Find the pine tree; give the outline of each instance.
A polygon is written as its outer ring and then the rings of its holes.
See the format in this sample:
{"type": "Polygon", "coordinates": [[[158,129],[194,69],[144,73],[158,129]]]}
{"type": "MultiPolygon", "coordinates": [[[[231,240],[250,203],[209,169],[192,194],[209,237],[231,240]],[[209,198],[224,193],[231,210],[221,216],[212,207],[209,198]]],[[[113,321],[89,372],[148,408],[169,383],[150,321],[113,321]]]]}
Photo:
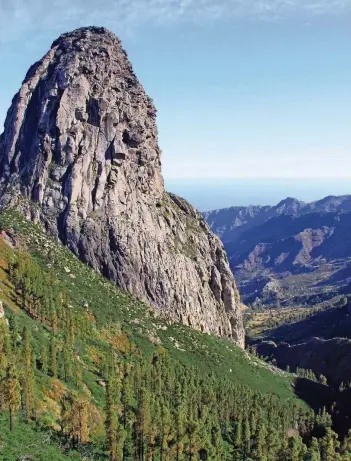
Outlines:
{"type": "Polygon", "coordinates": [[[31,336],[29,330],[25,327],[23,331],[23,352],[24,366],[23,383],[22,388],[24,392],[25,417],[27,422],[31,418],[33,411],[35,407],[35,390],[36,386],[35,381],[35,376],[33,371],[32,360],[32,355],[31,336]]]}
{"type": "Polygon", "coordinates": [[[339,443],[337,439],[337,435],[332,430],[329,426],[326,430],[326,435],[322,438],[321,443],[321,457],[322,461],[326,461],[335,460],[336,458],[336,450],[339,446],[339,443]]]}
{"type": "Polygon", "coordinates": [[[76,360],[74,370],[74,383],[77,388],[81,388],[82,387],[83,379],[83,374],[82,365],[80,361],[78,360],[76,360]]]}
{"type": "Polygon", "coordinates": [[[67,310],[67,337],[70,345],[73,346],[75,341],[75,321],[74,314],[71,307],[70,306],[67,310]]]}
{"type": "Polygon", "coordinates": [[[321,461],[320,450],[318,440],[314,437],[313,436],[309,449],[307,450],[306,461],[321,461]]]}
{"type": "Polygon", "coordinates": [[[237,449],[241,449],[243,441],[242,436],[242,421],[241,419],[237,421],[236,421],[234,425],[234,445],[237,449]]]}
{"type": "Polygon", "coordinates": [[[154,417],[154,427],[155,439],[159,431],[161,440],[160,443],[160,455],[161,459],[167,459],[169,455],[169,444],[173,438],[172,428],[174,427],[174,423],[171,416],[171,413],[166,402],[164,400],[160,406],[159,410],[156,417],[154,417]]]}
{"type": "Polygon", "coordinates": [[[55,378],[59,377],[58,376],[57,361],[57,348],[55,338],[52,337],[50,343],[50,367],[51,375],[55,378]]]}
{"type": "Polygon", "coordinates": [[[159,402],[156,402],[154,398],[150,402],[150,421],[146,436],[146,447],[147,445],[146,457],[147,461],[153,461],[155,456],[157,442],[159,442],[160,448],[160,459],[164,461],[168,459],[168,452],[167,437],[162,433],[161,424],[161,408],[159,402]],[[162,442],[165,444],[162,447],[162,442]]]}
{"type": "Polygon", "coordinates": [[[150,395],[149,391],[146,387],[142,387],[140,394],[140,398],[139,402],[137,419],[136,423],[137,441],[137,447],[139,459],[142,461],[146,460],[147,448],[147,440],[150,427],[151,416],[150,413],[150,395]]]}
{"type": "Polygon", "coordinates": [[[119,413],[121,396],[121,386],[118,378],[114,377],[109,379],[107,382],[106,393],[106,422],[105,422],[107,441],[107,448],[110,461],[120,461],[123,457],[123,451],[125,439],[125,431],[120,421],[120,417],[119,413]]]}
{"type": "Polygon", "coordinates": [[[305,447],[300,436],[293,436],[295,437],[290,437],[288,443],[288,452],[287,461],[302,461],[304,453],[304,449],[305,447]]]}
{"type": "Polygon", "coordinates": [[[10,429],[12,432],[14,425],[14,414],[20,409],[21,403],[21,389],[17,370],[14,364],[10,362],[8,366],[4,382],[5,399],[9,412],[10,429]]]}
{"type": "Polygon", "coordinates": [[[89,414],[88,401],[84,398],[78,398],[74,400],[73,408],[73,412],[75,416],[74,420],[75,422],[75,435],[79,443],[87,443],[89,440],[89,433],[88,422],[89,414]]]}
{"type": "Polygon", "coordinates": [[[48,372],[48,363],[47,348],[46,344],[42,344],[41,351],[40,359],[41,367],[41,371],[45,374],[49,373],[48,372]]]}
{"type": "Polygon", "coordinates": [[[56,335],[58,331],[58,319],[56,310],[53,304],[53,301],[50,302],[51,306],[50,319],[50,324],[52,331],[53,334],[56,335]]]}
{"type": "Polygon", "coordinates": [[[64,434],[72,441],[72,445],[75,446],[80,443],[87,443],[89,440],[89,429],[88,425],[89,417],[89,410],[88,401],[84,398],[78,396],[75,392],[71,392],[70,394],[66,395],[62,402],[62,426],[64,434]]]}
{"type": "Polygon", "coordinates": [[[250,426],[249,422],[247,418],[245,418],[243,424],[243,445],[244,449],[245,457],[248,457],[251,451],[251,435],[250,426]]]}
{"type": "Polygon", "coordinates": [[[222,459],[223,455],[223,441],[221,432],[221,428],[219,423],[218,420],[217,420],[212,423],[211,436],[211,443],[213,447],[213,451],[214,459],[222,459]]]}
{"type": "Polygon", "coordinates": [[[267,459],[266,452],[267,444],[266,446],[267,429],[265,425],[262,420],[260,420],[257,426],[257,431],[255,439],[255,448],[254,455],[255,453],[255,458],[260,461],[264,461],[267,459]]]}
{"type": "Polygon", "coordinates": [[[132,437],[132,427],[135,419],[132,407],[133,394],[131,369],[125,361],[123,369],[122,390],[121,394],[122,414],[122,423],[125,434],[125,438],[123,450],[123,461],[124,461],[130,457],[133,448],[132,437]]]}
{"type": "Polygon", "coordinates": [[[195,459],[199,451],[199,420],[194,418],[193,418],[187,422],[187,435],[188,441],[187,448],[187,452],[189,456],[189,460],[191,461],[195,459]]]}
{"type": "Polygon", "coordinates": [[[8,359],[9,356],[11,352],[11,341],[8,327],[5,321],[1,319],[0,320],[0,381],[2,377],[1,371],[3,370],[5,371],[7,367],[8,359]]]}
{"type": "Polygon", "coordinates": [[[281,441],[280,437],[281,437],[277,429],[275,428],[273,423],[271,422],[269,426],[268,426],[266,439],[267,447],[266,446],[267,452],[267,456],[269,460],[271,459],[275,459],[281,445],[281,441]]]}
{"type": "Polygon", "coordinates": [[[122,414],[122,419],[124,430],[129,426],[132,419],[132,397],[133,399],[132,390],[132,385],[129,366],[125,362],[123,370],[122,388],[121,392],[122,414]]]}
{"type": "Polygon", "coordinates": [[[186,412],[185,399],[182,394],[182,390],[181,385],[177,383],[175,399],[175,410],[176,416],[175,414],[176,434],[176,461],[182,461],[184,457],[184,444],[186,421],[186,412]]]}
{"type": "Polygon", "coordinates": [[[350,429],[344,439],[341,446],[341,454],[347,456],[351,457],[351,429],[350,429]]]}
{"type": "Polygon", "coordinates": [[[107,444],[107,448],[109,455],[110,461],[118,461],[117,444],[117,428],[118,424],[117,422],[118,416],[116,406],[115,383],[113,379],[109,379],[107,382],[106,391],[106,419],[105,424],[106,430],[107,444]]]}
{"type": "Polygon", "coordinates": [[[63,368],[64,370],[63,379],[67,382],[71,380],[73,376],[73,354],[70,348],[69,347],[65,347],[63,351],[63,368]]]}
{"type": "Polygon", "coordinates": [[[11,315],[9,319],[9,326],[11,334],[12,344],[12,349],[15,354],[16,352],[18,347],[19,333],[17,321],[17,319],[15,315],[11,315]]]}

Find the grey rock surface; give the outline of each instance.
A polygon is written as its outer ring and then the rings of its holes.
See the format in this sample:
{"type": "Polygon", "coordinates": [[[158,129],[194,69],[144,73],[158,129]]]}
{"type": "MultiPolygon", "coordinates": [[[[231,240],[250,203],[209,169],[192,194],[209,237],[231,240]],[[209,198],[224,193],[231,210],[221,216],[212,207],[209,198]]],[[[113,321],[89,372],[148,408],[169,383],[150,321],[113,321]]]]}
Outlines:
{"type": "Polygon", "coordinates": [[[19,93],[14,98],[5,122],[5,130],[0,139],[0,208],[16,207],[29,218],[44,225],[49,232],[58,238],[84,261],[125,289],[151,304],[171,320],[180,321],[197,329],[231,338],[243,347],[244,337],[239,295],[221,242],[209,229],[200,213],[182,199],[166,192],[161,173],[160,150],[158,144],[155,107],[136,77],[118,38],[106,29],[90,27],[65,34],[55,41],[47,54],[29,69],[19,93]]]}

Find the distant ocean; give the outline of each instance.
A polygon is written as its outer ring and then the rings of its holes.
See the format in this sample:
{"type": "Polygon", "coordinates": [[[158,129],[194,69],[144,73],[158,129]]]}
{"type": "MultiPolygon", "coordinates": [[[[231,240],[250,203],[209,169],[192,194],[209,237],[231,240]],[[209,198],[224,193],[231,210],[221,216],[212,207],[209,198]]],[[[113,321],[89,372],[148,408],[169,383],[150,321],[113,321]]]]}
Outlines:
{"type": "Polygon", "coordinates": [[[167,190],[181,196],[186,199],[201,211],[205,211],[233,206],[262,205],[272,205],[276,204],[287,197],[291,197],[308,202],[320,199],[329,195],[340,195],[351,194],[351,179],[314,179],[275,179],[237,179],[206,180],[186,180],[166,179],[165,184],[167,190]]]}

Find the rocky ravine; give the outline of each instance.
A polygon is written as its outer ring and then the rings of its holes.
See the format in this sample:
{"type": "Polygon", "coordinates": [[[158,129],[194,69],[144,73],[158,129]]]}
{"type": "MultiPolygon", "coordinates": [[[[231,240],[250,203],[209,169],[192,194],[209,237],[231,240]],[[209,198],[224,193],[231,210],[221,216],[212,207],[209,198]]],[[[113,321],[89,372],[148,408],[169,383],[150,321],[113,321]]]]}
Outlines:
{"type": "Polygon", "coordinates": [[[182,199],[165,192],[161,173],[160,150],[158,145],[155,107],[136,77],[119,40],[110,32],[103,28],[84,28],[61,36],[42,59],[30,68],[19,92],[14,98],[5,123],[5,130],[0,139],[1,207],[16,207],[34,221],[43,223],[48,231],[59,238],[78,256],[120,286],[150,303],[174,321],[180,321],[197,329],[232,338],[243,347],[244,337],[238,292],[222,245],[217,237],[211,233],[201,214],[182,199]]]}

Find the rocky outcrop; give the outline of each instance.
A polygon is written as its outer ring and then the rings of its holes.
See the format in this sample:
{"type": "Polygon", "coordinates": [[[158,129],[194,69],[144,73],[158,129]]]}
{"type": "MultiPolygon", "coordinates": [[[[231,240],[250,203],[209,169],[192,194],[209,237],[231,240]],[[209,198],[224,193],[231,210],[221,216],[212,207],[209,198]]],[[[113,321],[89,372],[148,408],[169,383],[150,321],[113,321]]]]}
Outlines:
{"type": "Polygon", "coordinates": [[[5,123],[5,130],[0,139],[1,208],[15,206],[33,220],[44,224],[48,231],[56,236],[84,261],[112,280],[118,285],[150,303],[174,321],[180,321],[197,329],[229,337],[243,346],[244,334],[239,306],[239,297],[222,244],[210,231],[202,216],[184,200],[165,192],[161,173],[160,150],[158,145],[155,107],[137,79],[118,38],[104,28],[84,28],[61,36],[44,57],[30,68],[19,92],[14,98],[5,123]]]}

